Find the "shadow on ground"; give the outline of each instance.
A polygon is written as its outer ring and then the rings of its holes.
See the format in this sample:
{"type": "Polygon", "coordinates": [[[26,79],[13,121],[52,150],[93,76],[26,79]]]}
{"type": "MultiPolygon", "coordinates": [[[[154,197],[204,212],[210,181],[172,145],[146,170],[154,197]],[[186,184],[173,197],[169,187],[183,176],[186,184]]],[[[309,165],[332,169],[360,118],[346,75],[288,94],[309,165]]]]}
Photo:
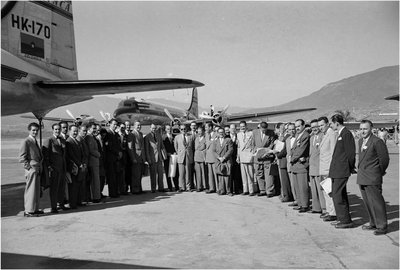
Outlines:
{"type": "MultiPolygon", "coordinates": [[[[348,194],[349,201],[350,205],[351,216],[354,223],[356,227],[358,227],[364,224],[369,222],[369,217],[362,198],[354,194],[348,194]]],[[[390,220],[399,219],[399,205],[391,205],[386,201],[386,208],[388,224],[388,232],[392,232],[399,231],[399,222],[397,221],[392,222],[390,220]]]]}
{"type": "MultiPolygon", "coordinates": [[[[112,198],[108,197],[102,200],[102,202],[97,204],[89,204],[86,206],[78,207],[78,209],[65,211],[60,210],[57,215],[86,211],[94,211],[108,208],[139,204],[166,199],[179,194],[175,192],[160,192],[152,193],[149,191],[138,195],[124,195],[117,198],[112,198]]],[[[1,217],[15,216],[24,211],[24,197],[25,183],[20,184],[4,185],[1,189],[1,217]]],[[[49,209],[50,207],[49,191],[48,189],[43,192],[43,196],[40,200],[40,209],[49,209]]],[[[45,215],[54,215],[50,213],[45,213],[45,215]]]]}
{"type": "Polygon", "coordinates": [[[1,253],[1,268],[4,269],[163,269],[159,267],[140,265],[125,264],[95,261],[85,260],[68,259],[58,258],[53,258],[42,256],[27,255],[23,254],[7,253],[1,253]]]}

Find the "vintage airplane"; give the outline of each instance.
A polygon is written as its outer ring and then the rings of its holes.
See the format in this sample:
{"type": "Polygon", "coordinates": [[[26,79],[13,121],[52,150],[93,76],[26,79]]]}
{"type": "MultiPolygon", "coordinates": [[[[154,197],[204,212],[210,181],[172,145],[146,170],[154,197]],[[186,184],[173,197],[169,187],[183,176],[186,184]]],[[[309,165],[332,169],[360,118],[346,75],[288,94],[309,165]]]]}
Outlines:
{"type": "Polygon", "coordinates": [[[2,1],[1,16],[2,35],[1,50],[1,116],[32,112],[41,125],[43,117],[53,109],[65,105],[92,99],[94,95],[114,94],[126,92],[138,92],[199,87],[205,85],[194,80],[169,78],[163,79],[133,79],[111,80],[78,80],[72,7],[72,1],[2,1]]]}
{"type": "Polygon", "coordinates": [[[242,120],[254,120],[270,116],[286,114],[305,111],[315,110],[315,108],[308,108],[265,112],[259,113],[250,113],[227,115],[226,112],[229,106],[225,106],[224,110],[213,113],[202,112],[200,115],[198,109],[198,95],[197,90],[195,87],[192,92],[192,98],[189,108],[185,110],[153,102],[132,98],[124,100],[119,103],[118,107],[114,112],[114,118],[120,121],[128,121],[139,120],[144,126],[152,123],[160,125],[168,123],[171,123],[175,130],[181,123],[188,124],[192,122],[201,123],[210,121],[217,125],[224,125],[228,123],[235,122],[242,120]]]}

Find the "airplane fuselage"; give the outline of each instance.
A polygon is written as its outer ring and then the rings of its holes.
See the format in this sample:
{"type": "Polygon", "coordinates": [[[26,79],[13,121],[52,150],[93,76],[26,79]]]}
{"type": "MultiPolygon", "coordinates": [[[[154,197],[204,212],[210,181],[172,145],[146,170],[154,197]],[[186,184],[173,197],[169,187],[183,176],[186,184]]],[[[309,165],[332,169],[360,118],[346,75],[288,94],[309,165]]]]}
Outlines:
{"type": "MultiPolygon", "coordinates": [[[[187,120],[186,111],[175,107],[158,104],[154,102],[150,102],[142,100],[136,100],[135,98],[132,98],[121,101],[118,106],[118,107],[114,112],[114,118],[121,122],[126,121],[133,121],[138,120],[144,125],[148,125],[153,123],[159,125],[160,125],[172,122],[165,113],[164,109],[168,110],[174,118],[181,120],[179,121],[187,120]]],[[[197,117],[189,113],[189,119],[194,119],[197,117]]]]}

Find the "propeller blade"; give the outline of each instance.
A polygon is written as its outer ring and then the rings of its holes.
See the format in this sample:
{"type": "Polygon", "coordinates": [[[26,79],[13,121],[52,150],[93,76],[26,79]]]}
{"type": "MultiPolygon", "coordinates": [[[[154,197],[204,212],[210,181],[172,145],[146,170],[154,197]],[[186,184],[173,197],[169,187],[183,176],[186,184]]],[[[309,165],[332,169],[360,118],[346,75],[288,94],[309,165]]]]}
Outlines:
{"type": "Polygon", "coordinates": [[[107,119],[103,111],[99,111],[102,118],[106,121],[107,121],[107,119]]]}
{"type": "Polygon", "coordinates": [[[230,105],[228,103],[221,112],[221,115],[225,114],[228,109],[230,105]]]}
{"type": "Polygon", "coordinates": [[[110,121],[112,118],[110,113],[108,112],[106,112],[105,115],[107,117],[107,121],[110,121]]]}
{"type": "Polygon", "coordinates": [[[174,121],[174,118],[166,108],[164,108],[164,111],[171,120],[172,121],[174,121]]]}
{"type": "Polygon", "coordinates": [[[67,109],[66,110],[67,114],[73,119],[75,120],[76,119],[72,113],[70,113],[72,112],[67,109]]]}

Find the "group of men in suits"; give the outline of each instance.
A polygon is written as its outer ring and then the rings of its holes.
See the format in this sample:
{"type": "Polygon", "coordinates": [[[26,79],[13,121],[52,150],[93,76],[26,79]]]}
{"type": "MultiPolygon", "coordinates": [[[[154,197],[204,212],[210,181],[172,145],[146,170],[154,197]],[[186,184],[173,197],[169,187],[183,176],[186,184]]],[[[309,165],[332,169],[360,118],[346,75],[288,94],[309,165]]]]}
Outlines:
{"type": "Polygon", "coordinates": [[[64,200],[69,200],[70,207],[75,208],[89,201],[100,202],[103,188],[107,181],[110,198],[128,194],[128,190],[134,195],[142,192],[141,180],[145,166],[149,168],[151,192],[165,192],[163,181],[165,172],[169,191],[202,191],[224,195],[242,194],[272,197],[280,194],[281,202],[293,202],[289,205],[300,212],[319,213],[321,218],[340,229],[354,227],[350,214],[346,185],[350,175],[357,172],[357,181],[370,218],[370,224],[362,226],[363,230],[373,230],[376,235],[384,234],[388,231],[385,204],[382,194],[382,179],[390,161],[386,144],[372,133],[373,123],[364,119],[360,125],[362,138],[359,142],[359,156],[358,171],[355,163],[356,147],[353,135],[344,125],[342,116],[336,113],[329,122],[325,116],[312,120],[308,130],[302,118],[287,124],[280,123],[275,126],[275,132],[268,130],[267,122],[262,122],[257,130],[249,131],[245,121],[240,121],[238,133],[235,125],[220,127],[208,122],[203,126],[192,121],[190,133],[185,125],[180,125],[180,134],[174,137],[170,125],[166,125],[165,134],[161,134],[161,129],[152,123],[148,135],[142,136],[140,122],[136,121],[131,131],[129,121],[120,124],[113,118],[108,129],[102,129],[94,123],[84,126],[71,125],[67,134],[67,122],[52,125],[53,135],[45,141],[42,150],[35,139],[40,126],[32,122],[28,127],[29,135],[21,144],[20,161],[24,165],[26,181],[25,200],[25,216],[35,216],[43,213],[39,208],[41,176],[48,177],[52,213],[57,213],[59,209],[68,210],[64,200]],[[171,178],[169,158],[177,154],[177,172],[171,178]],[[324,189],[324,185],[331,186],[331,191],[324,189]],[[310,209],[310,196],[313,200],[310,209]]]}
{"type": "Polygon", "coordinates": [[[352,134],[345,126],[341,114],[332,115],[330,124],[327,117],[321,117],[310,122],[310,132],[306,131],[304,122],[301,118],[292,123],[288,123],[286,129],[281,122],[276,126],[275,131],[279,141],[284,142],[284,147],[280,149],[272,149],[278,160],[280,181],[282,189],[281,200],[285,202],[295,200],[289,205],[300,212],[319,213],[323,221],[329,222],[337,228],[342,229],[354,227],[350,213],[347,191],[347,182],[351,174],[357,173],[357,182],[360,186],[361,194],[370,218],[370,224],[362,226],[362,230],[373,230],[375,235],[381,235],[387,233],[387,221],[385,203],[382,194],[382,178],[385,173],[389,163],[389,157],[386,145],[382,140],[372,134],[373,123],[368,120],[361,121],[360,126],[362,137],[358,144],[359,161],[356,169],[356,147],[355,140],[352,134]],[[313,200],[310,209],[310,196],[313,200]]]}

